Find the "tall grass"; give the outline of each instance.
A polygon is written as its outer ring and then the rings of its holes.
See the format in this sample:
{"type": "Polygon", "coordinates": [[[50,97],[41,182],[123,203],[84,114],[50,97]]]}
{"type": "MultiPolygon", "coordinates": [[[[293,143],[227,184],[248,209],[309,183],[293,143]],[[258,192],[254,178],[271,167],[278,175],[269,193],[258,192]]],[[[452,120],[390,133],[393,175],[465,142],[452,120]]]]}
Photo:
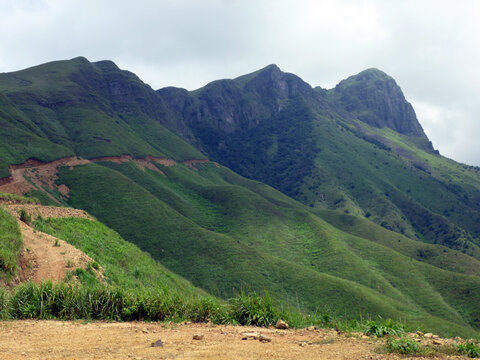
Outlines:
{"type": "Polygon", "coordinates": [[[315,315],[306,315],[295,309],[286,309],[275,305],[272,298],[267,294],[262,295],[242,293],[228,301],[221,301],[213,297],[203,295],[187,296],[167,288],[160,290],[127,291],[122,288],[102,284],[88,285],[65,283],[54,283],[50,281],[37,284],[25,283],[9,291],[0,288],[0,319],[25,319],[96,320],[119,321],[174,321],[211,322],[217,324],[227,324],[260,326],[267,327],[273,325],[280,319],[286,320],[292,327],[305,327],[310,325],[337,328],[337,330],[358,331],[365,328],[367,321],[352,321],[325,313],[319,313],[315,315]]]}
{"type": "Polygon", "coordinates": [[[41,284],[27,283],[21,285],[9,292],[4,291],[0,292],[0,312],[3,318],[18,319],[52,319],[73,320],[77,319],[122,321],[139,320],[159,321],[168,320],[174,321],[179,320],[204,321],[220,308],[218,301],[212,298],[203,297],[193,298],[185,298],[173,292],[164,291],[136,293],[126,291],[121,288],[100,284],[87,286],[83,285],[63,283],[42,282],[41,284]]]}
{"type": "Polygon", "coordinates": [[[18,262],[22,245],[22,240],[20,230],[14,217],[1,208],[0,209],[0,274],[2,273],[8,277],[14,276],[18,268],[18,262]]]}

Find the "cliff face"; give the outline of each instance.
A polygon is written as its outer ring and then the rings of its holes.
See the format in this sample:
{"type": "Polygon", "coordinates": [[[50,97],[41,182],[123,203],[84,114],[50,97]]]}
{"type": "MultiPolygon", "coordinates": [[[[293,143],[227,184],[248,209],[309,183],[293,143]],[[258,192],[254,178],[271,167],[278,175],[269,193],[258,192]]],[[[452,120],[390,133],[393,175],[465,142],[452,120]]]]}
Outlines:
{"type": "Polygon", "coordinates": [[[441,178],[441,171],[433,168],[428,156],[435,156],[435,152],[420,124],[411,105],[393,78],[376,69],[366,70],[341,82],[332,90],[313,88],[297,76],[283,72],[274,64],[256,72],[230,80],[219,80],[193,92],[169,88],[156,91],[183,125],[191,130],[193,141],[210,159],[218,162],[245,176],[268,184],[299,201],[314,208],[326,208],[367,217],[386,228],[417,239],[459,247],[463,239],[480,238],[480,225],[459,213],[480,213],[480,205],[472,204],[468,197],[477,197],[476,193],[467,190],[463,195],[451,187],[448,176],[441,178]],[[443,205],[439,206],[438,193],[444,194],[443,205]],[[385,128],[395,131],[400,136],[392,136],[385,128]],[[426,153],[427,158],[418,155],[419,148],[426,153]],[[462,209],[451,215],[459,205],[462,209]]]}
{"type": "Polygon", "coordinates": [[[335,88],[328,91],[320,88],[314,89],[296,75],[282,72],[277,65],[270,65],[259,71],[230,80],[221,80],[215,81],[193,92],[171,87],[158,90],[157,94],[174,109],[187,126],[208,127],[230,134],[241,128],[253,128],[280,112],[288,101],[301,99],[310,107],[321,112],[338,113],[342,116],[360,120],[372,126],[379,128],[387,127],[401,134],[417,138],[425,144],[424,149],[434,151],[423,130],[410,103],[406,100],[402,91],[393,78],[377,69],[368,69],[339,83],[335,88]]]}
{"type": "Polygon", "coordinates": [[[313,90],[311,86],[295,75],[283,72],[275,65],[270,65],[265,68],[253,73],[231,80],[221,80],[215,81],[198,90],[189,93],[185,90],[171,87],[158,90],[157,92],[181,117],[188,124],[195,127],[209,127],[230,134],[240,129],[251,128],[257,126],[263,121],[279,113],[289,100],[301,98],[317,106],[325,105],[325,101],[313,90]]]}
{"type": "Polygon", "coordinates": [[[401,89],[396,83],[394,79],[377,69],[368,69],[339,83],[335,88],[329,91],[329,97],[333,106],[337,106],[345,110],[360,120],[370,125],[378,128],[387,127],[392,129],[401,134],[417,137],[426,137],[426,136],[417,118],[413,108],[409,102],[407,102],[401,89]]]}

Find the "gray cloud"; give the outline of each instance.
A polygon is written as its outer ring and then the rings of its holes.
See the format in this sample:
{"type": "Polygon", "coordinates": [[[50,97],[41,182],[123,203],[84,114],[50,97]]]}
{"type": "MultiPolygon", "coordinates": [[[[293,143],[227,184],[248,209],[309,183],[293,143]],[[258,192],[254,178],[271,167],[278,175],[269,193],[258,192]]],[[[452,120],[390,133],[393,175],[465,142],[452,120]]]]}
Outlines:
{"type": "Polygon", "coordinates": [[[370,67],[378,67],[394,77],[416,109],[419,119],[435,146],[444,155],[466,163],[480,165],[480,143],[477,139],[480,122],[480,73],[477,69],[480,59],[480,25],[476,18],[480,12],[480,2],[473,0],[454,1],[316,0],[224,0],[184,0],[142,1],[48,0],[40,1],[5,0],[0,3],[0,71],[12,71],[52,60],[71,58],[80,55],[92,60],[111,59],[121,67],[134,72],[154,88],[172,85],[193,89],[219,78],[232,78],[276,62],[284,71],[295,73],[314,86],[332,87],[342,79],[370,67]]]}

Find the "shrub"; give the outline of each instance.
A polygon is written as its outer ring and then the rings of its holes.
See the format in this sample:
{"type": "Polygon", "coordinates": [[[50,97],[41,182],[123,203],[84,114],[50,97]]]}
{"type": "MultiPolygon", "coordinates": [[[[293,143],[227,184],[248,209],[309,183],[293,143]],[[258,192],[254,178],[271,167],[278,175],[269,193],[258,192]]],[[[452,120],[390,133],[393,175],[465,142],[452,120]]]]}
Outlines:
{"type": "Polygon", "coordinates": [[[30,225],[32,221],[31,215],[24,209],[23,208],[19,210],[19,212],[20,220],[28,225],[30,225]]]}
{"type": "Polygon", "coordinates": [[[410,338],[408,337],[402,337],[404,338],[394,339],[388,339],[386,344],[388,353],[389,352],[396,352],[402,354],[416,354],[419,350],[420,349],[419,344],[410,338]]]}
{"type": "Polygon", "coordinates": [[[389,335],[400,335],[404,333],[404,328],[402,324],[396,322],[391,319],[387,319],[379,323],[373,321],[369,321],[364,331],[364,334],[370,336],[383,337],[389,335]]]}
{"type": "Polygon", "coordinates": [[[457,351],[459,353],[463,355],[465,355],[471,358],[476,358],[480,357],[480,348],[475,343],[471,342],[466,342],[468,343],[456,345],[457,351]]]}
{"type": "Polygon", "coordinates": [[[231,300],[230,301],[231,308],[228,316],[233,323],[237,323],[241,325],[267,326],[275,323],[282,317],[279,311],[274,307],[272,298],[267,294],[260,296],[255,294],[249,295],[242,293],[241,295],[231,300]]]}

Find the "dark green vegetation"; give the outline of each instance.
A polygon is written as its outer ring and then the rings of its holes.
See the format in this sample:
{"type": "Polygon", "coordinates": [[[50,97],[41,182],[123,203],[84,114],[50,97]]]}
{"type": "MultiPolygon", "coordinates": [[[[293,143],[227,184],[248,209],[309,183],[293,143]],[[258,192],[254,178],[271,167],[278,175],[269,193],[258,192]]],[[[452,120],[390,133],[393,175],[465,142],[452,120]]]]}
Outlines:
{"type": "Polygon", "coordinates": [[[382,337],[392,335],[401,335],[405,333],[404,326],[401,324],[397,323],[390,319],[387,319],[380,322],[373,321],[369,321],[363,333],[368,336],[382,337]]]}
{"type": "Polygon", "coordinates": [[[419,344],[412,339],[408,337],[405,337],[397,339],[388,339],[386,344],[388,352],[396,352],[401,354],[408,355],[416,354],[420,349],[419,344]]]}
{"type": "Polygon", "coordinates": [[[15,275],[18,269],[18,265],[22,242],[20,230],[16,221],[15,218],[0,207],[0,281],[8,281],[11,277],[15,275]]]}
{"type": "Polygon", "coordinates": [[[457,348],[457,352],[460,354],[465,355],[471,358],[476,358],[480,357],[480,349],[478,345],[474,343],[470,342],[466,342],[468,343],[458,345],[457,348]]]}
{"type": "Polygon", "coordinates": [[[162,89],[157,92],[192,129],[193,139],[184,136],[205,151],[211,159],[217,161],[244,176],[264,182],[305,204],[315,208],[335,210],[369,219],[386,228],[424,242],[442,244],[478,257],[480,241],[480,177],[479,168],[463,166],[438,155],[425,135],[412,108],[393,79],[377,69],[370,69],[343,81],[332,90],[313,88],[294,75],[281,72],[278,67],[272,65],[255,73],[232,80],[217,81],[191,93],[171,88],[162,89]]]}
{"type": "MultiPolygon", "coordinates": [[[[444,335],[477,336],[480,329],[480,248],[480,180],[477,168],[463,166],[436,154],[394,80],[374,68],[345,81],[333,90],[314,89],[294,75],[282,73],[275,65],[239,78],[214,82],[194,92],[172,88],[153,91],[133,74],[120,70],[111,62],[90,63],[83,58],[51,63],[15,73],[0,75],[0,94],[5,104],[1,106],[0,155],[3,176],[8,176],[7,165],[32,157],[43,161],[73,155],[90,158],[128,154],[138,158],[150,155],[182,160],[204,158],[194,145],[210,157],[246,176],[276,187],[280,192],[260,182],[248,179],[213,163],[197,164],[197,171],[181,164],[169,167],[152,163],[159,170],[141,169],[132,161],[119,164],[108,161],[60,169],[57,182],[71,189],[66,204],[86,210],[125,239],[151,255],[151,259],[135,257],[140,253],[119,242],[119,237],[101,225],[81,220],[54,220],[38,223],[39,228],[69,241],[89,253],[105,270],[112,284],[128,289],[142,283],[178,287],[183,280],[169,280],[166,271],[178,274],[215,297],[229,299],[242,291],[261,293],[267,291],[277,304],[312,314],[326,314],[325,309],[349,319],[376,317],[400,319],[411,327],[423,327],[444,335]],[[92,235],[76,237],[77,228],[92,235]]],[[[87,286],[94,286],[86,270],[73,273],[87,286]]],[[[269,309],[261,318],[273,318],[269,309]]],[[[243,303],[254,308],[259,303],[243,303]]]]}

